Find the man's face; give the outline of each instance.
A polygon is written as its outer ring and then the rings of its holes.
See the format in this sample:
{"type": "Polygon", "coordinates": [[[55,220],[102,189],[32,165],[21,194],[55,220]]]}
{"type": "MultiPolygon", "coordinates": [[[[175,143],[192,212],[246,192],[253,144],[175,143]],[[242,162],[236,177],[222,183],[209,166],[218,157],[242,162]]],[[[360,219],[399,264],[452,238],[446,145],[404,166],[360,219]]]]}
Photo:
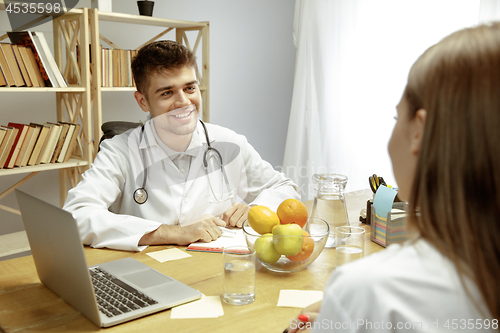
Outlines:
{"type": "Polygon", "coordinates": [[[165,71],[160,74],[156,73],[151,77],[149,87],[147,93],[147,97],[137,91],[135,96],[138,103],[142,110],[150,113],[155,120],[155,124],[157,131],[165,131],[169,134],[182,135],[190,135],[196,127],[197,123],[198,115],[201,105],[201,95],[197,81],[195,71],[193,67],[184,66],[182,67],[165,71]],[[177,110],[192,104],[196,107],[187,111],[177,110]]]}

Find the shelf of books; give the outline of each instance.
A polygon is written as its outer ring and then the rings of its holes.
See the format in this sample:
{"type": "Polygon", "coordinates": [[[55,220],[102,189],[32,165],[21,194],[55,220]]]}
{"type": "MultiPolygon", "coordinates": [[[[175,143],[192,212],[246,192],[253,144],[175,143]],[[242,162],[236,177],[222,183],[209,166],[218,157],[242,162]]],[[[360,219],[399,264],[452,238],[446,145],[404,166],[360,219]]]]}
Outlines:
{"type": "Polygon", "coordinates": [[[56,64],[52,53],[42,32],[28,31],[20,32],[8,32],[7,34],[11,42],[0,42],[0,87],[12,87],[19,88],[23,87],[32,88],[44,87],[63,88],[67,88],[68,85],[56,64]]]}
{"type": "MultiPolygon", "coordinates": [[[[0,177],[26,173],[27,175],[0,195],[0,200],[39,172],[51,170],[59,170],[59,181],[60,203],[64,203],[69,186],[74,187],[81,178],[81,174],[89,167],[93,159],[92,124],[89,53],[88,10],[84,8],[73,10],[53,20],[54,53],[48,45],[43,32],[31,30],[10,32],[0,37],[0,92],[17,93],[54,93],[56,101],[56,122],[51,122],[22,124],[13,120],[0,119],[0,177]]],[[[1,205],[0,209],[20,214],[17,210],[1,205]]]]}
{"type": "Polygon", "coordinates": [[[73,159],[71,163],[68,163],[72,157],[72,153],[76,145],[80,130],[80,124],[65,123],[23,124],[10,122],[7,126],[0,127],[0,168],[0,175],[4,175],[47,170],[52,169],[59,169],[65,167],[73,167],[87,163],[86,161],[73,159]]]}

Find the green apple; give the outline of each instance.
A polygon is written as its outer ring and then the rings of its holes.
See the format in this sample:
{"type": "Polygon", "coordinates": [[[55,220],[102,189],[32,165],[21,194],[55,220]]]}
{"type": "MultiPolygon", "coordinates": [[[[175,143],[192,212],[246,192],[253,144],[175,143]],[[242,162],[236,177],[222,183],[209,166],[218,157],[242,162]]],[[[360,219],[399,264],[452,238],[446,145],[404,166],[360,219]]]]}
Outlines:
{"type": "Polygon", "coordinates": [[[303,240],[303,232],[301,227],[298,224],[292,223],[290,224],[285,224],[276,226],[273,230],[273,241],[276,251],[280,254],[287,256],[292,256],[296,255],[301,252],[303,240]]]}
{"type": "Polygon", "coordinates": [[[254,248],[256,252],[257,257],[262,261],[268,263],[274,263],[279,260],[281,256],[276,250],[273,243],[273,234],[267,233],[257,239],[254,244],[254,248]]]}

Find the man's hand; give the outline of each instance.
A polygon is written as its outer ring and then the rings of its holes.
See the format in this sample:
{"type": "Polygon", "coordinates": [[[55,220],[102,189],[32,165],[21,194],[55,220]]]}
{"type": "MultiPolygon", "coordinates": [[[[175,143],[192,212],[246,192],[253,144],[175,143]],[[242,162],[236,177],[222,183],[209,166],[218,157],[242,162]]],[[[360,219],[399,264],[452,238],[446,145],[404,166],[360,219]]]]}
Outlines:
{"type": "Polygon", "coordinates": [[[241,228],[243,223],[247,218],[248,212],[251,208],[249,206],[241,203],[233,203],[228,210],[225,211],[221,217],[223,221],[225,221],[228,226],[236,227],[241,228]]]}
{"type": "Polygon", "coordinates": [[[168,244],[187,245],[197,241],[210,242],[220,237],[221,233],[219,226],[223,227],[226,226],[226,222],[218,218],[208,214],[206,214],[193,221],[188,225],[184,226],[174,225],[167,225],[163,224],[159,228],[152,232],[144,235],[139,241],[139,245],[159,245],[168,244]]]}

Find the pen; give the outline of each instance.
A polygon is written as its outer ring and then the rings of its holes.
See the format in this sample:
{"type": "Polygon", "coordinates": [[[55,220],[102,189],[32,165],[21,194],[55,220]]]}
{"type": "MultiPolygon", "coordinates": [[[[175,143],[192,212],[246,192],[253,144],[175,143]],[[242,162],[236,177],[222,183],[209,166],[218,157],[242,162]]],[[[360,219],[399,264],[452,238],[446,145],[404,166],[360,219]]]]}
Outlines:
{"type": "Polygon", "coordinates": [[[305,314],[302,314],[298,316],[298,319],[303,322],[309,322],[309,316],[305,314]]]}
{"type": "Polygon", "coordinates": [[[229,229],[228,228],[219,226],[219,228],[223,233],[227,233],[236,234],[237,232],[233,230],[229,229]]]}

